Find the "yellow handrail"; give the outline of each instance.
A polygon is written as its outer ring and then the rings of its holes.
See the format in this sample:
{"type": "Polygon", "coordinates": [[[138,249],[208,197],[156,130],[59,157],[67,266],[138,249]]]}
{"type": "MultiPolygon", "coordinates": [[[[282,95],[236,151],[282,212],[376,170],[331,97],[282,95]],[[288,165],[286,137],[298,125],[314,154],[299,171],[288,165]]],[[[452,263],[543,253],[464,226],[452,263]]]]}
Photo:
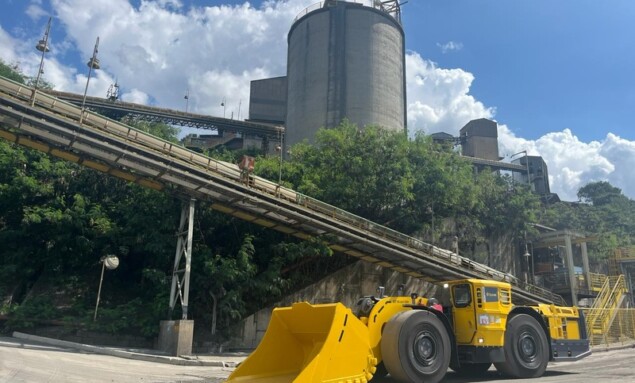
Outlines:
{"type": "MultiPolygon", "coordinates": [[[[604,334],[594,336],[588,335],[594,348],[618,345],[635,345],[635,309],[631,308],[627,309],[623,308],[614,310],[612,322],[605,327],[604,334]]],[[[586,308],[580,310],[588,315],[591,309],[586,308]]],[[[606,312],[611,310],[605,309],[606,312]]]]}
{"type": "Polygon", "coordinates": [[[627,290],[624,277],[625,276],[621,275],[617,277],[607,277],[600,292],[594,302],[593,306],[587,310],[587,316],[586,321],[590,339],[592,345],[597,343],[597,336],[604,338],[604,341],[608,342],[607,336],[608,332],[607,330],[612,324],[615,318],[618,309],[627,290]]]}
{"type": "Polygon", "coordinates": [[[604,274],[593,273],[589,273],[591,285],[591,290],[594,291],[600,292],[602,289],[608,277],[604,274]]]}

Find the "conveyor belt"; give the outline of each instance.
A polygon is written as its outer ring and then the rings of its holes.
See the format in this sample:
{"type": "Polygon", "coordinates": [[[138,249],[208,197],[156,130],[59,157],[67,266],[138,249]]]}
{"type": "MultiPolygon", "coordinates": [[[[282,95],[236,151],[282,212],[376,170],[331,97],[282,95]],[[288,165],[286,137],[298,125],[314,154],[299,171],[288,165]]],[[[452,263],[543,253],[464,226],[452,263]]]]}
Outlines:
{"type": "Polygon", "coordinates": [[[211,202],[212,208],[250,222],[304,239],[329,234],[331,249],[434,283],[457,279],[476,278],[506,281],[512,284],[515,303],[553,303],[564,305],[562,297],[535,286],[525,284],[515,277],[367,220],[264,179],[243,174],[237,165],[215,160],[91,112],[84,111],[81,125],[79,121],[81,110],[73,105],[46,94],[37,93],[34,106],[31,106],[32,89],[0,77],[0,137],[13,142],[158,190],[165,189],[211,202]]]}

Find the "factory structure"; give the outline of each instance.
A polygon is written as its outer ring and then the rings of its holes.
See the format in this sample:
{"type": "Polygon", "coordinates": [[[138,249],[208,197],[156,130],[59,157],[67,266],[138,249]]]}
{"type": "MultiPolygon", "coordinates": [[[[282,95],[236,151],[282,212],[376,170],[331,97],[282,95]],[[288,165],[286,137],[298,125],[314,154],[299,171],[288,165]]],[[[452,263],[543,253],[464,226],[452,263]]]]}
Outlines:
{"type": "MultiPolygon", "coordinates": [[[[405,40],[402,26],[400,3],[396,0],[364,0],[348,1],[326,0],[305,9],[296,17],[288,33],[287,72],[285,76],[254,80],[250,87],[249,122],[279,126],[284,126],[284,132],[273,145],[269,142],[261,146],[265,150],[281,149],[284,153],[289,147],[305,140],[312,142],[318,129],[338,126],[345,118],[359,126],[378,125],[391,130],[407,133],[407,112],[405,73],[405,40]]],[[[475,171],[489,170],[510,172],[515,181],[530,185],[533,191],[552,202],[559,199],[550,192],[547,166],[541,157],[525,155],[504,163],[498,152],[497,122],[487,119],[471,120],[460,129],[459,138],[443,132],[433,134],[432,139],[460,148],[460,153],[474,165],[475,171]]],[[[188,136],[186,145],[207,148],[220,145],[235,149],[259,145],[259,139],[246,134],[225,134],[219,135],[188,136]]]]}
{"type": "Polygon", "coordinates": [[[305,9],[297,16],[288,34],[287,76],[259,80],[251,82],[249,117],[251,121],[263,123],[281,124],[285,126],[285,147],[305,140],[312,141],[318,129],[338,126],[345,117],[359,126],[374,124],[396,131],[406,131],[405,41],[398,0],[352,2],[328,0],[305,9]]]}
{"type": "MultiPolygon", "coordinates": [[[[399,2],[393,1],[351,2],[330,0],[307,8],[297,16],[288,33],[287,75],[251,81],[249,118],[252,122],[285,125],[284,143],[278,144],[287,148],[304,140],[312,141],[318,129],[338,126],[345,118],[361,127],[372,124],[379,125],[391,130],[407,132],[405,68],[405,42],[399,2]]],[[[458,138],[443,132],[434,134],[433,139],[460,145],[462,155],[471,160],[477,170],[486,168],[511,172],[517,182],[528,183],[535,192],[553,200],[549,185],[547,166],[541,157],[526,155],[512,160],[511,164],[501,162],[498,148],[497,123],[486,118],[469,121],[461,130],[458,138]]]]}
{"type": "Polygon", "coordinates": [[[432,134],[433,140],[438,141],[450,141],[460,145],[461,155],[472,162],[477,171],[487,169],[510,172],[513,179],[519,183],[529,184],[532,191],[541,196],[548,202],[555,202],[559,200],[558,196],[550,191],[548,171],[547,165],[541,156],[531,156],[525,151],[517,154],[525,154],[518,157],[512,155],[511,162],[501,162],[504,158],[500,156],[498,146],[498,127],[496,122],[485,118],[470,121],[460,129],[459,137],[453,137],[446,133],[432,134]]]}

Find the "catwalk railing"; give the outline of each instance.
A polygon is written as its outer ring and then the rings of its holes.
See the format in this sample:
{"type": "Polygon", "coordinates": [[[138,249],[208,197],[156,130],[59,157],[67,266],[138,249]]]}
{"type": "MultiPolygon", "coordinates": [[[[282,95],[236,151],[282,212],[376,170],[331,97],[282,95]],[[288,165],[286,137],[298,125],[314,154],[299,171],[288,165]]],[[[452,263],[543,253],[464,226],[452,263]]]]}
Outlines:
{"type": "Polygon", "coordinates": [[[624,276],[622,275],[616,277],[610,277],[606,278],[603,287],[590,308],[586,310],[586,321],[588,333],[592,344],[608,341],[607,337],[610,329],[627,292],[624,276]]]}

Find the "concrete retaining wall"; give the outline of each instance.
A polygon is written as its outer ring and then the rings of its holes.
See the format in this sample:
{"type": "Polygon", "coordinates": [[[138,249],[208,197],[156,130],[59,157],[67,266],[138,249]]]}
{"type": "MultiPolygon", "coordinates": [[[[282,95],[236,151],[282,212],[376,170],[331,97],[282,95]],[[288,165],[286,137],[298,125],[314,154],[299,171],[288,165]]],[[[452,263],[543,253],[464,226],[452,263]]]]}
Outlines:
{"type": "Polygon", "coordinates": [[[356,302],[360,297],[370,295],[377,295],[376,290],[378,286],[384,286],[387,294],[396,294],[397,290],[401,284],[405,285],[405,295],[415,292],[420,295],[437,296],[441,293],[438,287],[423,281],[363,261],[359,261],[333,274],[319,282],[285,298],[273,306],[262,309],[244,320],[239,335],[226,347],[231,348],[251,349],[256,347],[262,338],[271,318],[271,313],[274,307],[290,306],[293,302],[306,301],[312,304],[341,302],[347,306],[353,308],[356,302]]]}

